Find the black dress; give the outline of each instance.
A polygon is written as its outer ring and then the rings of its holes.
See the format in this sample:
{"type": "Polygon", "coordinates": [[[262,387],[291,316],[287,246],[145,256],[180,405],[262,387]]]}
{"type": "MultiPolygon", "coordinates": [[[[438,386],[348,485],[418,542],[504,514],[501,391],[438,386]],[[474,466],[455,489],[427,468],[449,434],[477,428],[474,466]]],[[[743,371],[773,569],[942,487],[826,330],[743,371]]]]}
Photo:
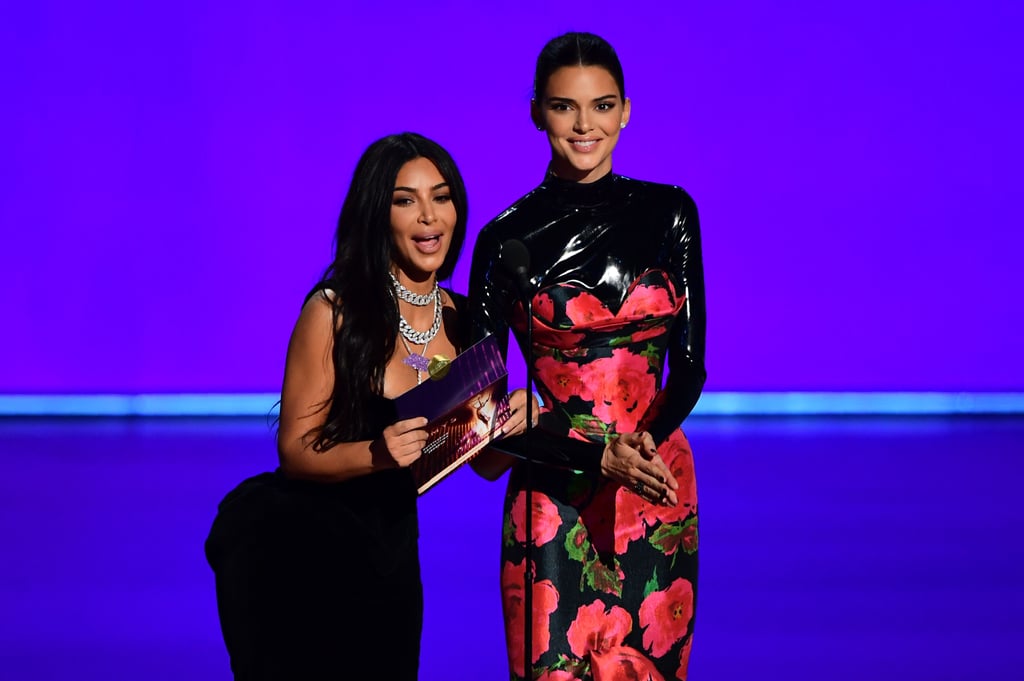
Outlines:
{"type": "Polygon", "coordinates": [[[483,229],[475,246],[469,296],[475,336],[493,333],[506,344],[510,325],[532,369],[543,401],[541,427],[528,442],[525,437],[511,439],[502,446],[538,461],[527,473],[520,464],[510,473],[505,505],[501,582],[509,663],[514,679],[686,679],[693,630],[697,581],[698,514],[692,450],[679,427],[699,397],[704,383],[704,295],[699,232],[695,204],[682,189],[609,175],[589,185],[563,181],[552,176],[483,229]],[[669,508],[651,503],[598,473],[603,447],[609,436],[641,430],[651,431],[660,454],[680,484],[678,506],[669,508]],[[512,239],[522,241],[530,256],[528,275],[532,287],[532,347],[526,348],[527,318],[501,263],[502,245],[512,239]],[[532,613],[523,612],[526,560],[533,566],[532,613]],[[532,537],[525,536],[526,488],[531,490],[532,537]],[[524,619],[531,621],[531,660],[524,660],[524,619]],[[670,373],[663,381],[666,355],[670,373]]]}
{"type": "MultiPolygon", "coordinates": [[[[417,678],[423,605],[418,548],[417,494],[409,469],[392,469],[333,484],[289,479],[278,471],[248,478],[222,500],[204,549],[215,574],[220,621],[236,680],[368,679],[413,680],[417,678]]],[[[393,418],[390,402],[382,399],[374,411],[376,423],[364,439],[374,439],[393,418]]]]}

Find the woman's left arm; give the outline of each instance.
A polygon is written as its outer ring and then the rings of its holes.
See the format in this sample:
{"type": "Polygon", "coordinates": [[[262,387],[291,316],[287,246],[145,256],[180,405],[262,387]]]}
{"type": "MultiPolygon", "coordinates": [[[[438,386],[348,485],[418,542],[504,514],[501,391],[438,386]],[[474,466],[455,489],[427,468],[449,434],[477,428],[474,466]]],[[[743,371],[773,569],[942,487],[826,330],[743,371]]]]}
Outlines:
{"type": "MultiPolygon", "coordinates": [[[[507,358],[509,329],[507,301],[510,293],[497,282],[500,243],[496,240],[493,227],[488,225],[479,233],[474,247],[469,282],[469,297],[466,323],[467,345],[476,342],[489,335],[494,335],[503,360],[507,358]]],[[[485,479],[492,481],[498,478],[515,463],[514,458],[488,446],[469,463],[476,473],[485,479]]],[[[520,389],[510,396],[514,422],[507,424],[510,432],[517,434],[525,428],[525,414],[526,392],[520,389]]]]}
{"type": "Polygon", "coordinates": [[[692,198],[681,190],[677,190],[682,194],[668,238],[672,240],[670,251],[670,269],[679,292],[685,296],[685,302],[674,321],[670,330],[668,353],[668,378],[642,421],[657,442],[662,442],[676,429],[680,427],[693,408],[701,394],[706,378],[705,357],[706,314],[704,280],[699,221],[696,205],[692,198]]]}

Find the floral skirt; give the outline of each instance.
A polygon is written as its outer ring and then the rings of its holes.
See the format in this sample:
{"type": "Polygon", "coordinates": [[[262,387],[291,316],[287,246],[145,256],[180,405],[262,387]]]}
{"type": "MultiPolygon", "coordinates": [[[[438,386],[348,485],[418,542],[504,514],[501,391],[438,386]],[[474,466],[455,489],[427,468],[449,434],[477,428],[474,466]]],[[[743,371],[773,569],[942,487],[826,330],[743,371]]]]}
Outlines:
{"type": "Polygon", "coordinates": [[[525,623],[524,580],[527,552],[525,528],[526,478],[530,480],[533,513],[529,561],[533,566],[530,678],[547,681],[636,679],[649,680],[686,679],[696,602],[698,526],[696,489],[692,453],[683,432],[677,429],[665,442],[658,444],[658,451],[680,484],[678,505],[671,508],[652,504],[607,479],[534,465],[528,473],[521,464],[510,477],[504,512],[501,585],[509,663],[512,679],[526,679],[524,660],[525,623]]]}

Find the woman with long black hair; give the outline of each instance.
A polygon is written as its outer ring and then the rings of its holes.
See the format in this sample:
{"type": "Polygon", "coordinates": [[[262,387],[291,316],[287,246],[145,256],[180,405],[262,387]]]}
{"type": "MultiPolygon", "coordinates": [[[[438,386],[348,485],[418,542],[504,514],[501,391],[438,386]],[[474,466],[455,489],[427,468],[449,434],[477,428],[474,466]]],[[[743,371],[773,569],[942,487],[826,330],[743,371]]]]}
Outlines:
{"type": "MultiPolygon", "coordinates": [[[[417,679],[423,604],[418,548],[417,491],[409,467],[420,456],[427,437],[425,417],[396,421],[391,399],[416,386],[426,377],[426,356],[454,357],[462,344],[457,313],[460,298],[437,283],[451,274],[465,236],[467,212],[464,183],[448,152],[420,135],[404,133],[373,142],[359,159],[337,223],[335,259],[306,299],[289,342],[282,392],[278,435],[279,469],[244,481],[223,500],[205,548],[215,574],[222,629],[236,679],[417,679]]],[[[522,408],[509,423],[508,430],[522,429],[522,408]]]]}

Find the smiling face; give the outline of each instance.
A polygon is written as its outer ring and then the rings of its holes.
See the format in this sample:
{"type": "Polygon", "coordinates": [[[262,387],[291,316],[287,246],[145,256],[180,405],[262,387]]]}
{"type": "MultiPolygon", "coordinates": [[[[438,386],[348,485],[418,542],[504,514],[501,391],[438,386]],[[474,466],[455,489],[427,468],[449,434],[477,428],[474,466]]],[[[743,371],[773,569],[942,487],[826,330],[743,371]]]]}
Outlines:
{"type": "Polygon", "coordinates": [[[547,82],[542,98],[532,103],[532,116],[536,125],[546,131],[552,151],[552,170],[559,177],[585,183],[595,181],[612,170],[612,154],[622,129],[629,120],[630,104],[628,99],[623,100],[618,85],[608,70],[599,66],[566,66],[553,72],[547,82]]]}
{"type": "Polygon", "coordinates": [[[397,269],[396,275],[405,285],[414,290],[427,289],[423,284],[432,284],[434,275],[443,263],[450,246],[457,215],[448,184],[431,160],[421,157],[403,164],[396,178],[390,212],[393,245],[392,258],[397,269]]]}

